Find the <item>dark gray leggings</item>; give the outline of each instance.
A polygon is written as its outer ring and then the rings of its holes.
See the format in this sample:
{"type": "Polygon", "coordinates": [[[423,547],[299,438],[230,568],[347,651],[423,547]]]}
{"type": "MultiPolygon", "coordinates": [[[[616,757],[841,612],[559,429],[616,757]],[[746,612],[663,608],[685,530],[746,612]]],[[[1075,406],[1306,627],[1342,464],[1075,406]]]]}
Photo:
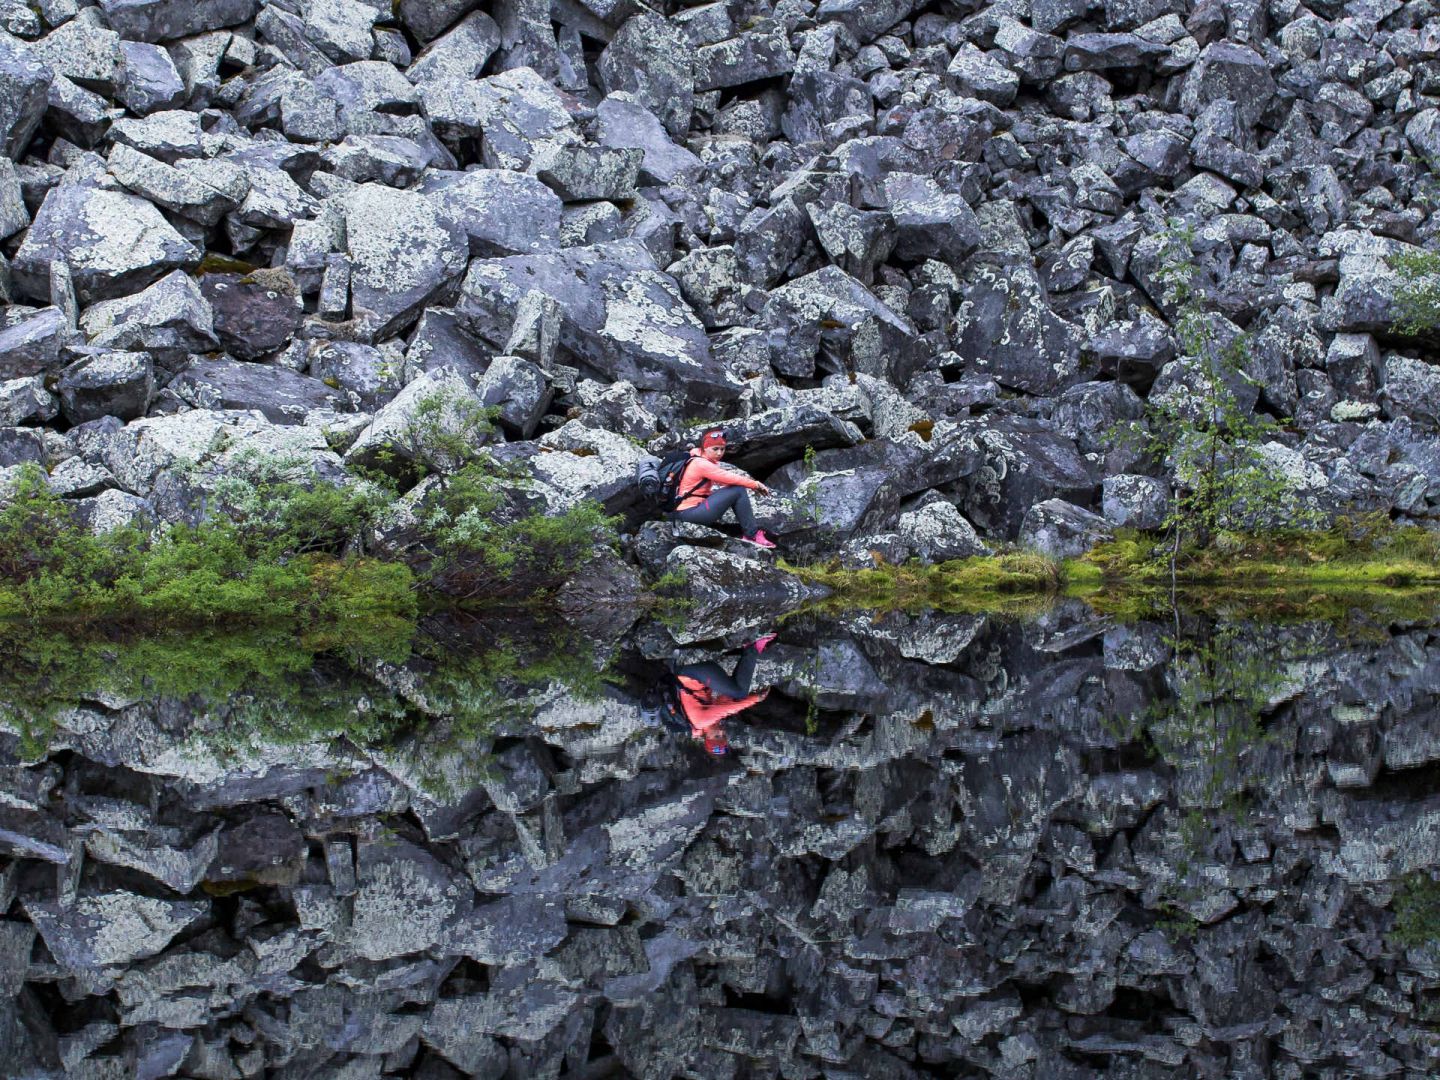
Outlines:
{"type": "Polygon", "coordinates": [[[680,520],[695,524],[712,525],[719,521],[726,511],[732,509],[744,535],[751,536],[757,531],[757,524],[751,504],[748,489],[734,485],[727,485],[717,489],[702,502],[686,510],[673,512],[670,516],[673,520],[680,520]]]}
{"type": "Polygon", "coordinates": [[[676,671],[676,676],[684,676],[701,682],[714,694],[735,699],[743,698],[749,694],[754,673],[760,654],[752,644],[746,647],[733,675],[728,674],[716,661],[708,661],[679,667],[676,671]]]}

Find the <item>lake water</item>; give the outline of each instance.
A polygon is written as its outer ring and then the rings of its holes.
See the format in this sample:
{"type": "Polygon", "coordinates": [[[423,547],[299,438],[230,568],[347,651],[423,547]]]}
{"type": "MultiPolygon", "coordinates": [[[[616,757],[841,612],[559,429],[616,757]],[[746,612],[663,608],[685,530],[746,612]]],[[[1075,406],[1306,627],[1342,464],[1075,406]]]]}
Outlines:
{"type": "Polygon", "coordinates": [[[1440,628],[1356,615],[1343,625],[1233,622],[1198,616],[1123,626],[1076,602],[1030,617],[864,615],[788,621],[766,648],[677,649],[662,625],[641,625],[612,646],[542,626],[434,624],[412,641],[289,641],[263,635],[106,642],[11,634],[0,682],[0,852],[0,997],[7,1075],[109,1077],[909,1077],[1432,1077],[1440,1051],[1440,831],[1440,628]]]}

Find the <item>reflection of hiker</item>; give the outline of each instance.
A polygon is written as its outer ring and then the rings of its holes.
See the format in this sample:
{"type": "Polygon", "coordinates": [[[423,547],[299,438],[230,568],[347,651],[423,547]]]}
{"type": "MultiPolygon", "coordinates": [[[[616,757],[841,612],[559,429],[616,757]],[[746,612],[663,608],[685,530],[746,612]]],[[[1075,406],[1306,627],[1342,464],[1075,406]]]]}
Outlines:
{"type": "Polygon", "coordinates": [[[671,519],[712,526],[732,509],[742,530],[742,539],[761,548],[772,549],[776,546],[757,525],[747,488],[768,495],[771,489],[735,467],[721,464],[726,450],[726,440],[723,430],[712,429],[705,432],[699,446],[692,449],[677,486],[681,497],[676,510],[669,515],[671,519]]]}
{"type": "Polygon", "coordinates": [[[674,672],[679,709],[689,724],[692,737],[702,740],[707,753],[724,755],[728,750],[728,739],[723,724],[724,720],[756,704],[768,696],[769,687],[751,694],[750,687],[757,661],[764,650],[775,638],[776,634],[766,634],[745,648],[733,675],[727,674],[718,662],[710,661],[682,666],[674,672]]]}

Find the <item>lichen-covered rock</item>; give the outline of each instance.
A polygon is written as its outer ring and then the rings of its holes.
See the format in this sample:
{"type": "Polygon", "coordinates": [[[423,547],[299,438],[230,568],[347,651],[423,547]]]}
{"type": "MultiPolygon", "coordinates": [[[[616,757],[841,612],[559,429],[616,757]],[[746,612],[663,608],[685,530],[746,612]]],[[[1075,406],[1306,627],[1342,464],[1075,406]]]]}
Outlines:
{"type": "Polygon", "coordinates": [[[62,413],[70,424],[80,424],[107,416],[114,416],[123,420],[137,419],[145,415],[154,391],[154,367],[152,357],[146,352],[105,350],[96,352],[77,361],[62,370],[56,384],[62,413]]]}
{"type": "Polygon", "coordinates": [[[207,353],[220,345],[215,332],[213,309],[204,294],[203,286],[182,271],[174,271],[139,293],[95,304],[86,309],[79,323],[94,347],[142,350],[166,359],[175,359],[190,353],[207,353]]]}
{"type": "Polygon", "coordinates": [[[344,207],[348,254],[351,262],[351,296],[355,317],[373,325],[376,337],[384,337],[413,323],[422,307],[433,300],[464,272],[468,250],[467,234],[422,195],[366,183],[345,199],[344,207]]]}
{"type": "Polygon", "coordinates": [[[422,465],[444,472],[459,466],[443,448],[430,445],[423,437],[422,424],[433,423],[452,436],[469,429],[482,414],[484,406],[469,381],[453,369],[443,368],[435,371],[422,373],[407,385],[376,413],[371,423],[357,438],[345,455],[347,463],[377,468],[390,461],[400,465],[422,465]],[[429,420],[422,414],[438,408],[429,420]]]}
{"type": "Polygon", "coordinates": [[[0,152],[13,161],[19,161],[46,112],[53,73],[29,47],[5,33],[0,39],[0,152]]]}
{"type": "Polygon", "coordinates": [[[30,423],[42,423],[54,418],[58,410],[55,399],[47,390],[43,376],[16,378],[0,383],[0,426],[12,427],[30,423]]]}
{"type": "Polygon", "coordinates": [[[1059,559],[1078,556],[1113,536],[1110,524],[1105,518],[1059,499],[1034,504],[1027,511],[1019,533],[1019,543],[1053,558],[1059,559]]]}
{"type": "Polygon", "coordinates": [[[197,264],[201,253],[174,229],[150,203],[132,194],[78,182],[61,184],[48,193],[11,265],[17,287],[30,296],[49,299],[51,262],[60,261],[67,265],[81,303],[127,295],[140,289],[173,270],[197,264]]]}
{"type": "Polygon", "coordinates": [[[242,360],[257,360],[282,348],[299,327],[303,312],[303,303],[293,282],[280,276],[223,274],[207,274],[200,281],[200,290],[211,309],[215,334],[227,352],[242,360]]]}
{"type": "Polygon", "coordinates": [[[0,329],[0,374],[8,379],[50,373],[62,366],[60,350],[74,336],[65,315],[59,308],[50,307],[27,313],[22,309],[10,309],[4,329],[0,329]]]}
{"type": "Polygon", "coordinates": [[[694,77],[691,48],[681,32],[667,20],[647,11],[626,20],[600,55],[598,67],[603,87],[607,93],[626,92],[658,118],[672,137],[682,138],[689,128],[694,101],[694,77]]]}
{"type": "Polygon", "coordinates": [[[101,0],[101,7],[111,27],[129,39],[146,42],[168,41],[243,23],[254,17],[258,7],[257,0],[101,0]]]}
{"type": "Polygon", "coordinates": [[[1147,530],[1157,530],[1164,526],[1170,511],[1170,491],[1167,482],[1154,477],[1129,474],[1118,474],[1104,478],[1102,504],[1104,518],[1117,527],[1147,530]]]}
{"type": "Polygon", "coordinates": [[[921,562],[929,563],[968,558],[989,553],[989,548],[979,537],[974,528],[953,504],[943,499],[936,498],[915,509],[899,514],[896,526],[896,533],[921,562]]]}
{"type": "Polygon", "coordinates": [[[308,377],[279,366],[251,363],[224,358],[196,357],[169,382],[167,389],[192,407],[211,410],[257,410],[274,424],[305,424],[308,414],[317,409],[347,409],[346,397],[318,379],[308,377]]]}
{"type": "Polygon", "coordinates": [[[54,902],[29,901],[23,906],[52,954],[65,970],[83,973],[152,956],[164,949],[175,936],[208,914],[209,903],[159,899],[124,891],[82,896],[68,909],[54,902]]]}
{"type": "Polygon", "coordinates": [[[384,960],[429,949],[442,941],[455,920],[468,913],[473,905],[473,890],[468,881],[441,864],[423,849],[397,839],[359,844],[355,869],[357,885],[348,945],[357,955],[372,960],[384,960]]]}

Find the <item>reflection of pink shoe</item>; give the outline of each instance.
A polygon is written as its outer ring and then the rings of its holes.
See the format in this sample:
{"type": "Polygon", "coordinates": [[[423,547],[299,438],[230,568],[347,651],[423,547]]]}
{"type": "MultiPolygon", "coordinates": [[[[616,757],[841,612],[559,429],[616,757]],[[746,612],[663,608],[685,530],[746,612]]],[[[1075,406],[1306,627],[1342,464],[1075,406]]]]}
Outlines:
{"type": "Polygon", "coordinates": [[[763,653],[764,649],[776,639],[778,635],[774,633],[770,633],[762,636],[754,641],[753,646],[757,654],[763,653]]]}
{"type": "Polygon", "coordinates": [[[772,549],[776,548],[776,544],[767,537],[763,530],[757,530],[753,535],[741,537],[746,542],[752,544],[763,549],[772,549]]]}

